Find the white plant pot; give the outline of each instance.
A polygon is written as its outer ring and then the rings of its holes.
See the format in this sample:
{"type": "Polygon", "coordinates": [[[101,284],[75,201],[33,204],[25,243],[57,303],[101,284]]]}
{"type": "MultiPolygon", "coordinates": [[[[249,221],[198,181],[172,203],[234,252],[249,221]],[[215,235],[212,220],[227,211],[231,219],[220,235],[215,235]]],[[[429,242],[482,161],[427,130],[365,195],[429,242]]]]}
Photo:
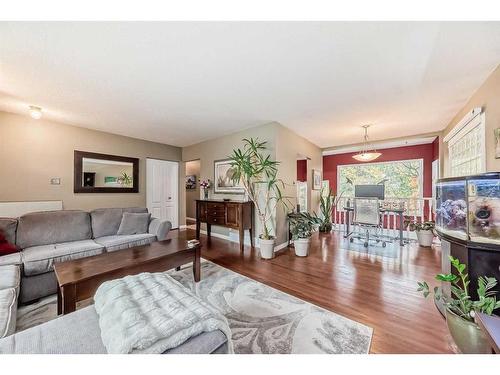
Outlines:
{"type": "Polygon", "coordinates": [[[305,238],[307,239],[298,239],[294,240],[294,247],[296,256],[303,257],[307,256],[309,251],[310,243],[310,238],[305,238]]]}
{"type": "Polygon", "coordinates": [[[260,254],[263,259],[272,259],[274,256],[274,246],[275,240],[273,239],[267,240],[263,239],[259,239],[260,247],[260,254]]]}
{"type": "Polygon", "coordinates": [[[425,247],[431,247],[434,237],[433,231],[431,230],[420,230],[415,234],[417,234],[417,238],[420,246],[425,247]]]}

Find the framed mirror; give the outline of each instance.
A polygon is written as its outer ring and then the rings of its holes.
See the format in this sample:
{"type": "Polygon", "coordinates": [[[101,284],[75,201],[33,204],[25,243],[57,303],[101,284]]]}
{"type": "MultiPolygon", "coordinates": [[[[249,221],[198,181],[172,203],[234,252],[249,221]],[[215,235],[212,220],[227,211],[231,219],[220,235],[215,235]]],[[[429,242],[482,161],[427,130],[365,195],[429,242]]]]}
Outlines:
{"type": "Polygon", "coordinates": [[[139,158],[134,158],[80,151],[74,150],[74,193],[138,193],[139,189],[139,158]]]}

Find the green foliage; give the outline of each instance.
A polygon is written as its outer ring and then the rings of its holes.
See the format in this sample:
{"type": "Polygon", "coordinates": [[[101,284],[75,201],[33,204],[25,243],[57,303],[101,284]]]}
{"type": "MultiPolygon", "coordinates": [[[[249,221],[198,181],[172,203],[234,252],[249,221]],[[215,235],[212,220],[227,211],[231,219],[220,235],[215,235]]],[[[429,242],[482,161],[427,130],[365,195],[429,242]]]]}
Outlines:
{"type": "Polygon", "coordinates": [[[317,222],[317,215],[316,217],[304,212],[304,213],[295,214],[298,216],[290,217],[290,225],[291,223],[290,229],[292,236],[292,240],[310,238],[315,229],[315,225],[317,222]]]}
{"type": "Polygon", "coordinates": [[[359,184],[385,184],[385,197],[392,198],[420,198],[420,177],[423,172],[420,161],[416,160],[406,160],[406,161],[387,163],[373,163],[339,166],[339,191],[345,191],[346,196],[350,197],[354,196],[354,185],[359,184]]]}
{"type": "MultiPolygon", "coordinates": [[[[467,273],[465,273],[466,265],[459,262],[459,260],[450,256],[449,258],[452,266],[457,271],[458,275],[452,274],[439,274],[435,277],[438,281],[450,283],[451,292],[451,296],[446,296],[440,287],[434,288],[434,295],[436,300],[442,299],[448,309],[459,316],[469,321],[474,321],[475,312],[479,312],[491,315],[495,309],[500,308],[500,301],[496,301],[496,291],[492,290],[497,284],[497,280],[492,277],[486,277],[480,276],[478,279],[478,287],[477,292],[479,299],[472,302],[469,292],[469,287],[470,281],[467,273]]],[[[424,281],[418,283],[418,291],[423,293],[426,298],[430,293],[429,285],[424,281]]]]}
{"type": "Polygon", "coordinates": [[[404,228],[408,227],[410,231],[430,230],[434,230],[435,228],[435,222],[433,221],[426,221],[422,222],[411,220],[410,221],[409,219],[404,221],[404,228]]]}
{"type": "Polygon", "coordinates": [[[124,171],[118,179],[119,183],[126,186],[131,186],[133,181],[132,177],[125,172],[124,171]]]}
{"type": "Polygon", "coordinates": [[[319,230],[323,232],[328,232],[331,230],[332,226],[331,216],[332,212],[334,196],[333,196],[331,188],[328,188],[328,192],[326,195],[326,189],[327,189],[324,185],[321,190],[320,197],[320,208],[321,218],[314,211],[314,222],[320,225],[319,230]]]}
{"type": "Polygon", "coordinates": [[[237,183],[241,182],[249,198],[254,204],[256,208],[258,218],[261,223],[263,231],[261,235],[261,239],[272,239],[271,232],[272,219],[274,210],[278,204],[289,206],[288,198],[281,193],[284,186],[283,181],[277,178],[278,167],[281,162],[272,160],[269,154],[265,154],[267,141],[262,142],[257,139],[251,138],[249,139],[243,139],[243,149],[235,149],[230,157],[232,167],[234,171],[231,180],[237,183]]]}

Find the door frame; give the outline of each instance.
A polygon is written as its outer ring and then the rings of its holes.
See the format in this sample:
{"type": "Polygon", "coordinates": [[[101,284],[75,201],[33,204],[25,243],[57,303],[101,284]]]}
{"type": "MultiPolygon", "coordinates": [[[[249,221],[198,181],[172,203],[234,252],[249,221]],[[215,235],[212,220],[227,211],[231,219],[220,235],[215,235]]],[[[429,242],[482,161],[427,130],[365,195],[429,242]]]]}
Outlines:
{"type": "Polygon", "coordinates": [[[148,204],[148,174],[147,161],[149,160],[153,160],[167,162],[171,162],[177,164],[177,174],[176,172],[177,179],[177,183],[175,184],[176,196],[176,202],[177,208],[176,212],[177,222],[177,226],[175,227],[172,226],[171,230],[172,229],[179,229],[180,227],[180,207],[179,203],[180,199],[179,193],[180,193],[179,185],[180,181],[180,164],[181,162],[177,160],[162,159],[158,158],[148,157],[146,159],[146,184],[145,182],[146,188],[146,207],[148,204]]]}

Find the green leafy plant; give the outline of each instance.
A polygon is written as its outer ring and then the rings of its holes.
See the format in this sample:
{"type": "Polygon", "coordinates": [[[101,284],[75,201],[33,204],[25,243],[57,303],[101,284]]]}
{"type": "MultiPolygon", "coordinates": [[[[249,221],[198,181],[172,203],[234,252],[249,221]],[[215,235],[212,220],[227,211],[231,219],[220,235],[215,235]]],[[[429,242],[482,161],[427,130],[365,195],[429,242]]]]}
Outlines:
{"type": "Polygon", "coordinates": [[[300,213],[295,216],[290,218],[290,231],[292,235],[293,240],[310,238],[315,229],[315,225],[317,221],[317,217],[312,216],[308,213],[304,212],[305,213],[300,213]]]}
{"type": "MultiPolygon", "coordinates": [[[[500,301],[496,300],[496,291],[492,290],[497,284],[497,280],[492,277],[486,277],[480,276],[478,279],[478,287],[477,292],[479,299],[475,301],[471,300],[469,292],[469,287],[470,281],[467,273],[465,273],[466,265],[461,263],[458,259],[450,256],[451,265],[457,271],[458,275],[452,273],[435,275],[436,280],[449,283],[451,284],[451,296],[445,295],[440,287],[434,287],[434,296],[436,300],[442,300],[447,308],[452,312],[466,320],[470,321],[474,321],[475,312],[479,312],[491,315],[495,309],[500,308],[500,301]]],[[[418,282],[418,290],[426,297],[431,293],[427,282],[418,282]]]]}
{"type": "Polygon", "coordinates": [[[233,182],[242,184],[246,193],[255,206],[257,215],[262,227],[263,232],[259,237],[266,240],[273,239],[272,232],[272,222],[274,211],[278,204],[282,204],[286,207],[289,206],[288,198],[281,193],[284,188],[284,182],[277,178],[278,167],[281,162],[272,160],[269,154],[265,153],[267,141],[262,142],[257,139],[249,138],[251,139],[243,139],[243,149],[235,149],[230,157],[231,165],[234,170],[232,177],[233,182]]]}
{"type": "Polygon", "coordinates": [[[132,177],[125,172],[124,171],[118,179],[118,182],[123,185],[127,186],[131,186],[133,181],[132,177]]]}
{"type": "Polygon", "coordinates": [[[408,229],[411,231],[419,231],[424,230],[422,231],[430,230],[434,231],[435,227],[435,222],[433,221],[427,221],[421,222],[408,219],[404,221],[404,226],[409,228],[408,229]]]}
{"type": "Polygon", "coordinates": [[[328,187],[328,194],[325,195],[326,189],[324,185],[321,190],[320,197],[320,208],[321,218],[314,211],[315,223],[319,224],[319,228],[320,232],[327,232],[331,231],[332,227],[331,215],[333,206],[333,202],[335,198],[332,193],[332,189],[328,187]]]}

